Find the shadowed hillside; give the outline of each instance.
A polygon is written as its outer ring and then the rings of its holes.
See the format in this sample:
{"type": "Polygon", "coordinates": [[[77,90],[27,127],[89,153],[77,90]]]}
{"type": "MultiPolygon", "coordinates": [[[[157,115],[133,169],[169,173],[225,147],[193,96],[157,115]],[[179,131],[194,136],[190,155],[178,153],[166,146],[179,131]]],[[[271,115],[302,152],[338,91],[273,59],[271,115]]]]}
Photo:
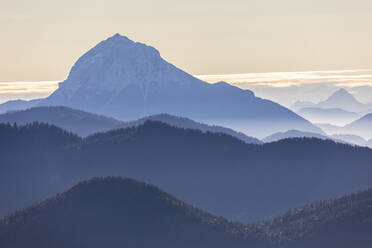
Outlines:
{"type": "Polygon", "coordinates": [[[372,190],[367,190],[338,198],[323,201],[290,211],[283,215],[274,219],[249,226],[256,227],[276,242],[283,244],[281,247],[289,247],[293,248],[298,247],[308,248],[317,247],[351,247],[366,248],[370,247],[372,240],[372,190]]]}
{"type": "Polygon", "coordinates": [[[16,213],[0,221],[0,246],[10,248],[26,247],[35,248],[55,248],[78,247],[82,248],[109,247],[164,247],[198,247],[202,248],[209,247],[244,247],[243,226],[231,223],[196,209],[182,202],[152,186],[129,179],[108,178],[104,179],[96,179],[80,183],[69,190],[32,207],[16,213]]]}
{"type": "MultiPolygon", "coordinates": [[[[318,200],[339,196],[372,186],[372,167],[370,163],[372,159],[372,150],[313,138],[309,139],[289,139],[261,145],[247,144],[229,135],[205,132],[198,130],[176,128],[160,122],[150,121],[136,127],[115,130],[90,136],[84,139],[75,138],[69,141],[69,145],[59,146],[45,146],[36,153],[27,151],[37,149],[37,143],[32,147],[20,150],[7,148],[9,142],[1,138],[1,153],[8,156],[2,156],[0,180],[0,196],[8,201],[0,206],[2,215],[62,191],[79,181],[97,176],[126,176],[155,184],[183,200],[210,212],[234,220],[239,220],[244,222],[276,216],[292,208],[299,207],[318,200]]],[[[37,135],[47,141],[49,136],[56,136],[41,126],[34,127],[45,131],[37,135]]],[[[12,141],[21,144],[29,141],[26,135],[12,136],[12,141]]],[[[55,128],[57,133],[64,133],[59,129],[55,128]]]]}
{"type": "Polygon", "coordinates": [[[183,202],[151,185],[145,184],[134,180],[108,177],[110,178],[98,178],[80,183],[65,192],[33,206],[17,212],[0,220],[0,246],[10,248],[28,247],[33,248],[54,248],[77,247],[81,248],[116,247],[164,247],[194,247],[198,248],[227,247],[238,248],[242,247],[273,248],[316,247],[320,248],[339,247],[368,248],[372,239],[371,233],[372,223],[372,190],[366,191],[336,199],[324,201],[291,211],[286,214],[269,221],[252,224],[245,226],[241,224],[229,222],[222,218],[206,213],[183,202]]]}

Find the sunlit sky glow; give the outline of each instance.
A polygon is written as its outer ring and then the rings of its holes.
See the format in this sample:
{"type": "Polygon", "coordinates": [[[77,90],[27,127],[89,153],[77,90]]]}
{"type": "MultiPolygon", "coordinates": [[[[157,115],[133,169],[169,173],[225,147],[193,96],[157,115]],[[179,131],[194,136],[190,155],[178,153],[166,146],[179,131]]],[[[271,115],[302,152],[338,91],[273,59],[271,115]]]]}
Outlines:
{"type": "Polygon", "coordinates": [[[58,81],[43,81],[41,82],[0,82],[0,103],[5,101],[12,100],[21,99],[28,100],[45,97],[49,95],[58,88],[58,81]]]}
{"type": "MultiPolygon", "coordinates": [[[[199,78],[210,83],[214,83],[220,81],[225,81],[241,88],[253,90],[257,96],[273,100],[287,106],[289,106],[297,100],[318,102],[325,99],[336,90],[340,88],[345,88],[359,100],[366,103],[372,101],[372,69],[360,69],[358,70],[349,70],[289,72],[254,73],[217,75],[195,75],[199,78]]],[[[0,82],[0,102],[17,99],[32,99],[49,96],[58,86],[58,81],[43,81],[41,82],[0,82]]]]}
{"type": "Polygon", "coordinates": [[[368,69],[363,69],[361,70],[323,71],[293,72],[283,72],[261,73],[256,73],[221,75],[202,75],[197,77],[208,82],[226,81],[242,88],[248,88],[251,86],[260,86],[275,87],[282,88],[280,87],[300,86],[307,84],[325,82],[331,82],[335,84],[335,86],[345,87],[368,86],[372,86],[372,70],[368,69]]]}
{"type": "Polygon", "coordinates": [[[358,68],[372,68],[372,0],[317,0],[309,1],[287,0],[237,0],[229,1],[207,0],[202,1],[144,0],[129,1],[125,0],[63,0],[2,0],[0,11],[0,30],[1,34],[0,53],[0,102],[18,98],[29,99],[48,96],[57,86],[56,81],[63,81],[75,61],[83,54],[99,42],[116,33],[127,36],[131,39],[154,46],[160,51],[163,58],[193,75],[208,75],[199,77],[210,82],[224,80],[245,89],[251,89],[259,96],[271,99],[287,106],[297,100],[319,101],[325,98],[339,87],[346,87],[360,100],[366,102],[371,101],[372,70],[354,70],[358,68]]]}
{"type": "Polygon", "coordinates": [[[165,59],[192,74],[198,75],[225,74],[282,71],[306,71],[340,69],[372,68],[372,31],[372,0],[315,0],[309,1],[287,0],[237,0],[229,1],[207,0],[200,1],[148,0],[129,1],[125,0],[2,0],[0,11],[0,30],[1,34],[0,51],[0,81],[40,81],[63,80],[76,59],[97,43],[116,33],[128,36],[130,38],[156,47],[165,59]]]}
{"type": "Polygon", "coordinates": [[[290,107],[295,101],[310,101],[316,103],[326,99],[333,93],[340,88],[344,88],[354,95],[360,101],[364,103],[372,102],[372,69],[361,69],[357,70],[343,70],[321,71],[287,72],[256,73],[217,75],[209,75],[197,76],[201,79],[211,83],[219,81],[225,81],[230,83],[243,89],[251,89],[257,96],[275,101],[285,106],[290,107]]]}

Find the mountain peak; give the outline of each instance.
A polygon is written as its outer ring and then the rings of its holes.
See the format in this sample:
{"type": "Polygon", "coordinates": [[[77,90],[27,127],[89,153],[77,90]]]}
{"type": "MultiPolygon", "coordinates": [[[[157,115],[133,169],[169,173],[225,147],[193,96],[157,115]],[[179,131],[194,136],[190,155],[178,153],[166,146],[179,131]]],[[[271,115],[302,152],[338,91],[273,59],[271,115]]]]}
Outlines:
{"type": "Polygon", "coordinates": [[[135,42],[130,39],[126,36],[124,36],[118,33],[117,33],[112,36],[106,39],[106,41],[121,42],[125,42],[134,44],[135,42]]]}
{"type": "Polygon", "coordinates": [[[99,43],[99,44],[88,52],[88,53],[93,50],[97,48],[103,49],[113,49],[117,50],[122,57],[123,58],[125,58],[131,54],[127,52],[135,53],[138,56],[140,52],[145,53],[152,53],[156,56],[160,56],[160,54],[158,50],[151,46],[149,46],[143,43],[137,42],[136,42],[132,40],[126,36],[116,33],[116,34],[99,43]],[[125,48],[125,54],[121,53],[125,48]],[[112,45],[115,44],[114,46],[112,45]]]}
{"type": "Polygon", "coordinates": [[[359,103],[355,97],[350,93],[346,90],[342,88],[332,94],[326,101],[327,102],[338,102],[342,103],[342,102],[346,103],[346,100],[348,104],[352,103],[353,104],[359,104],[359,103]]]}
{"type": "Polygon", "coordinates": [[[117,33],[115,34],[110,38],[117,38],[115,39],[122,38],[128,38],[125,36],[120,35],[122,34],[117,33]]]}
{"type": "Polygon", "coordinates": [[[358,101],[353,95],[346,90],[342,88],[332,94],[328,99],[324,101],[319,103],[318,106],[322,108],[340,108],[344,110],[354,112],[358,112],[362,110],[364,108],[363,104],[358,101]]]}
{"type": "Polygon", "coordinates": [[[200,121],[220,125],[226,125],[255,136],[263,136],[278,131],[288,130],[288,118],[292,124],[290,128],[309,131],[322,132],[318,128],[289,110],[273,102],[256,97],[252,91],[244,90],[226,83],[209,84],[195,77],[180,69],[163,59],[155,48],[139,42],[135,42],[119,34],[115,34],[97,45],[84,54],[73,66],[67,79],[61,83],[56,91],[39,105],[66,106],[117,118],[123,120],[137,119],[146,116],[163,113],[187,117],[200,121]],[[266,120],[275,120],[277,124],[273,127],[271,122],[266,120]],[[244,119],[248,125],[241,124],[244,119]],[[257,125],[257,121],[266,125],[257,125]]]}
{"type": "MultiPolygon", "coordinates": [[[[153,47],[145,44],[133,41],[127,37],[118,33],[102,41],[79,58],[72,68],[67,79],[59,85],[58,89],[55,93],[63,102],[68,101],[78,101],[74,97],[87,99],[98,95],[109,93],[113,96],[127,87],[134,84],[139,85],[143,92],[151,84],[159,84],[165,81],[167,74],[174,74],[174,71],[179,71],[161,57],[159,51],[153,47]],[[81,92],[85,92],[82,97],[81,92]]],[[[57,97],[52,95],[52,98],[57,97]]]]}
{"type": "Polygon", "coordinates": [[[353,98],[353,95],[351,94],[346,90],[342,88],[340,88],[340,89],[333,93],[331,97],[334,96],[352,96],[353,98]]]}

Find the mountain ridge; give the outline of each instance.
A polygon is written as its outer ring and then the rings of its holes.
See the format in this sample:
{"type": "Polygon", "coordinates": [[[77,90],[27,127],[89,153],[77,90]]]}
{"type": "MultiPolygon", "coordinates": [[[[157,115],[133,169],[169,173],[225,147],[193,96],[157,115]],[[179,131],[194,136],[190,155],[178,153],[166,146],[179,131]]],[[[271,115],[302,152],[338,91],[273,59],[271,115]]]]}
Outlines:
{"type": "Polygon", "coordinates": [[[371,108],[370,104],[364,104],[358,101],[353,95],[343,88],[337,90],[326,99],[317,103],[310,102],[308,101],[304,102],[298,101],[292,105],[292,109],[298,111],[302,108],[311,108],[332,109],[341,109],[345,111],[359,113],[363,113],[371,108]]]}
{"type": "Polygon", "coordinates": [[[327,134],[332,135],[355,135],[360,136],[366,140],[371,139],[372,137],[371,124],[372,126],[372,113],[363,116],[360,118],[344,126],[338,126],[326,124],[317,124],[319,128],[323,129],[327,134]]]}
{"type": "Polygon", "coordinates": [[[371,130],[372,124],[372,113],[371,113],[361,117],[360,119],[356,120],[353,122],[344,126],[343,129],[347,131],[349,133],[357,135],[362,136],[367,139],[371,139],[372,137],[372,128],[371,130]]]}
{"type": "Polygon", "coordinates": [[[19,99],[17,100],[11,100],[4,103],[0,104],[0,114],[3,114],[10,111],[16,111],[25,109],[33,107],[43,100],[44,99],[40,99],[30,100],[28,101],[19,99]]]}
{"type": "Polygon", "coordinates": [[[234,220],[245,221],[260,220],[278,215],[291,208],[301,206],[314,201],[342,195],[372,186],[370,179],[372,170],[369,162],[372,158],[372,150],[313,138],[302,138],[288,139],[259,145],[246,143],[227,134],[204,132],[197,130],[179,128],[157,121],[149,121],[138,126],[101,133],[83,139],[79,138],[70,139],[67,134],[58,139],[62,145],[67,140],[67,144],[60,146],[55,141],[51,142],[49,138],[58,136],[62,131],[55,130],[52,134],[45,124],[29,129],[7,125],[0,125],[0,151],[2,167],[0,167],[0,197],[8,199],[0,208],[0,216],[52,195],[82,180],[98,176],[126,176],[157,185],[170,193],[179,197],[183,200],[212,213],[234,220]],[[31,134],[37,135],[40,141],[35,140],[31,134]],[[8,139],[12,139],[12,147],[9,146],[8,139]],[[25,130],[32,136],[24,136],[25,130]],[[16,193],[17,199],[11,196],[16,193]]]}
{"type": "Polygon", "coordinates": [[[99,114],[127,121],[161,113],[165,113],[177,116],[183,116],[203,123],[225,126],[258,138],[263,137],[275,132],[293,129],[322,133],[320,129],[290,110],[274,102],[256,97],[252,91],[240,89],[225,82],[210,84],[196,78],[164,60],[156,49],[141,43],[131,41],[126,37],[117,34],[99,43],[81,56],[73,66],[66,80],[60,83],[58,89],[48,97],[41,100],[38,106],[65,106],[99,114]],[[272,125],[273,121],[277,125],[272,125]]]}
{"type": "Polygon", "coordinates": [[[306,108],[302,108],[295,112],[305,118],[312,121],[314,123],[327,123],[337,125],[345,125],[360,118],[360,115],[354,112],[345,111],[345,110],[338,108],[325,108],[313,107],[310,107],[306,108]]]}
{"type": "Polygon", "coordinates": [[[228,243],[241,248],[243,237],[240,237],[240,243],[235,237],[244,230],[238,225],[230,223],[222,218],[218,218],[190,206],[152,185],[142,183],[132,179],[111,178],[95,178],[88,181],[81,182],[66,191],[38,204],[20,211],[0,220],[0,245],[6,247],[24,247],[27,243],[28,247],[78,247],[100,247],[104,245],[112,247],[132,246],[139,247],[148,247],[155,244],[162,247],[212,247],[225,247],[228,243]],[[8,234],[21,225],[22,229],[17,231],[14,236],[8,234]]]}
{"type": "Polygon", "coordinates": [[[315,133],[298,131],[299,130],[289,130],[286,132],[281,132],[275,133],[264,138],[264,139],[261,140],[267,143],[268,142],[273,142],[284,139],[293,138],[316,138],[325,140],[329,139],[333,139],[329,137],[328,136],[315,133]]]}
{"type": "Polygon", "coordinates": [[[322,248],[346,245],[358,248],[368,248],[372,239],[369,231],[372,225],[372,190],[366,190],[334,199],[323,201],[290,211],[280,216],[270,220],[246,225],[230,222],[223,218],[215,216],[192,206],[163,191],[155,186],[128,178],[110,177],[103,177],[80,182],[63,192],[32,206],[16,212],[0,220],[0,245],[9,248],[32,247],[30,248],[65,247],[97,248],[102,246],[117,247],[129,246],[142,247],[154,246],[159,247],[222,247],[246,247],[269,248],[317,247],[322,248]]]}
{"type": "Polygon", "coordinates": [[[262,142],[254,137],[250,137],[240,132],[237,132],[231,129],[214,125],[208,125],[203,123],[199,123],[187,118],[174,116],[167,114],[162,114],[154,115],[131,121],[126,122],[103,116],[83,111],[61,106],[43,106],[41,107],[34,107],[29,109],[10,112],[4,114],[0,114],[0,123],[8,123],[21,125],[30,124],[34,122],[45,123],[55,125],[84,137],[98,132],[102,132],[114,129],[124,128],[139,125],[148,120],[158,120],[172,125],[177,127],[194,129],[198,129],[206,132],[225,133],[238,138],[248,143],[252,143],[261,144],[262,142]]]}

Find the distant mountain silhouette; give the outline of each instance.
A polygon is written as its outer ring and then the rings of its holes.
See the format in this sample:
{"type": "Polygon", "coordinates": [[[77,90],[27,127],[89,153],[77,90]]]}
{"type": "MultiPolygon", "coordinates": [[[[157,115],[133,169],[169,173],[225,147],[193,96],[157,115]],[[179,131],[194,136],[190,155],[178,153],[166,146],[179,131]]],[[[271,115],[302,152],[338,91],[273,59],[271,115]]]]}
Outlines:
{"type": "Polygon", "coordinates": [[[37,99],[35,100],[26,101],[24,100],[13,100],[0,104],[0,114],[5,113],[11,111],[23,110],[24,109],[30,108],[37,105],[38,103],[42,101],[42,99],[37,99]]]}
{"type": "Polygon", "coordinates": [[[0,204],[0,215],[4,215],[15,210],[44,199],[71,186],[79,181],[98,176],[125,176],[155,184],[186,201],[212,213],[232,219],[246,222],[275,216],[287,210],[319,200],[342,195],[372,186],[372,165],[372,150],[313,138],[308,139],[302,138],[288,139],[266,144],[248,144],[229,135],[174,127],[157,121],[149,121],[139,126],[96,134],[82,139],[60,129],[43,124],[35,124],[24,127],[16,127],[0,124],[0,199],[8,199],[0,204]]]}
{"type": "Polygon", "coordinates": [[[317,126],[323,130],[326,134],[330,135],[339,134],[343,132],[342,130],[342,126],[339,126],[326,123],[316,123],[317,126]]]}
{"type": "Polygon", "coordinates": [[[305,108],[309,108],[314,107],[314,103],[309,101],[297,101],[291,105],[291,109],[292,109],[297,112],[298,111],[301,109],[305,108]]]}
{"type": "Polygon", "coordinates": [[[359,113],[361,116],[367,115],[372,113],[372,102],[370,102],[366,104],[367,108],[363,111],[359,113]]]}
{"type": "Polygon", "coordinates": [[[340,89],[335,92],[327,99],[324,101],[318,103],[317,106],[321,107],[322,108],[339,108],[347,111],[354,112],[359,112],[363,111],[366,107],[366,105],[361,103],[351,94],[346,90],[344,89],[340,89]]]}
{"type": "Polygon", "coordinates": [[[342,140],[351,144],[355,144],[361,146],[365,146],[367,145],[367,141],[363,138],[359,136],[355,135],[347,134],[337,134],[330,136],[335,139],[342,140]]]}
{"type": "Polygon", "coordinates": [[[290,110],[274,102],[256,97],[252,91],[240,89],[225,82],[210,84],[200,80],[174,66],[163,59],[155,48],[130,40],[126,37],[117,34],[101,42],[78,59],[65,81],[59,84],[59,88],[47,98],[42,100],[38,105],[49,106],[65,106],[116,118],[127,121],[163,113],[190,118],[194,120],[206,123],[225,126],[241,131],[248,135],[260,138],[275,132],[284,131],[291,129],[321,133],[321,130],[290,110]]]}
{"type": "Polygon", "coordinates": [[[337,108],[332,109],[326,108],[327,109],[317,108],[303,108],[296,112],[301,116],[313,122],[314,123],[326,123],[338,125],[345,125],[360,118],[360,115],[354,112],[350,112],[337,108]]]}
{"type": "Polygon", "coordinates": [[[281,132],[275,133],[263,139],[262,140],[262,141],[267,142],[272,142],[284,139],[293,138],[306,138],[304,137],[311,138],[317,138],[326,140],[327,139],[331,139],[331,138],[325,135],[317,134],[319,133],[304,132],[296,130],[290,130],[286,132],[281,132]]]}
{"type": "Polygon", "coordinates": [[[82,136],[87,136],[100,131],[107,131],[112,129],[125,128],[142,124],[148,120],[157,120],[177,127],[194,129],[198,129],[207,132],[226,133],[249,143],[261,144],[262,142],[255,138],[247,136],[241,132],[237,132],[231,129],[218,126],[199,123],[187,118],[178,117],[167,114],[160,114],[147,117],[134,121],[125,122],[114,119],[66,107],[56,106],[51,106],[49,107],[35,107],[30,109],[10,112],[0,115],[0,123],[8,123],[22,125],[29,124],[35,122],[52,124],[82,136]]]}
{"type": "Polygon", "coordinates": [[[371,138],[372,138],[372,131],[371,127],[372,123],[372,114],[368,114],[353,122],[342,127],[338,126],[335,126],[327,124],[317,124],[318,126],[319,127],[327,133],[331,135],[338,134],[347,134],[360,136],[367,140],[371,138]]]}
{"type": "Polygon", "coordinates": [[[360,102],[351,94],[346,90],[341,88],[334,92],[330,97],[325,100],[318,103],[304,102],[298,101],[290,107],[297,112],[303,108],[311,108],[332,109],[340,109],[349,112],[359,113],[363,113],[366,111],[372,110],[371,104],[364,104],[360,102]]]}
{"type": "Polygon", "coordinates": [[[183,247],[209,248],[222,247],[238,248],[242,247],[273,248],[316,247],[320,248],[339,247],[368,248],[372,240],[370,233],[372,226],[372,190],[366,191],[336,199],[322,202],[291,211],[286,214],[268,221],[252,224],[247,226],[237,223],[232,223],[202,211],[183,202],[151,185],[145,184],[131,179],[111,178],[98,178],[80,183],[65,192],[33,206],[26,208],[0,220],[0,246],[10,248],[21,248],[25,247],[36,248],[59,248],[72,247],[87,248],[110,247],[160,247],[164,248],[183,247]]]}
{"type": "Polygon", "coordinates": [[[345,132],[357,135],[362,136],[367,139],[368,139],[372,138],[372,113],[367,115],[366,115],[355,121],[343,127],[343,130],[345,130],[345,132]]]}
{"type": "Polygon", "coordinates": [[[318,124],[316,125],[326,133],[332,137],[335,138],[346,141],[350,143],[356,144],[358,145],[372,147],[367,141],[372,136],[372,132],[370,126],[372,123],[372,114],[369,114],[347,125],[343,126],[336,126],[328,124],[318,124]]]}

